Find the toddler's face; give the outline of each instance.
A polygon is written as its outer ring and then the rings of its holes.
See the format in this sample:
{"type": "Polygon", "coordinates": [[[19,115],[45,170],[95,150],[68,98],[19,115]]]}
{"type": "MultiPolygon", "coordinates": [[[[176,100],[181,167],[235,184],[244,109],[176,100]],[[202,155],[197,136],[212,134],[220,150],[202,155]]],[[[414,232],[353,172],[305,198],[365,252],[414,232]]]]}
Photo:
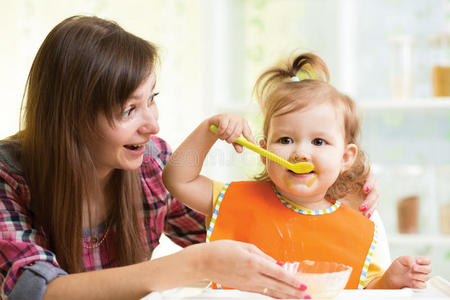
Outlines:
{"type": "Polygon", "coordinates": [[[324,103],[272,118],[269,129],[267,143],[268,150],[292,162],[308,161],[314,165],[315,169],[312,173],[304,174],[297,174],[271,161],[266,160],[266,166],[269,176],[283,196],[295,202],[299,199],[299,205],[310,197],[311,201],[322,199],[328,189],[335,181],[340,173],[350,167],[356,155],[357,150],[355,144],[345,145],[344,140],[344,126],[342,118],[331,104],[324,103]]]}

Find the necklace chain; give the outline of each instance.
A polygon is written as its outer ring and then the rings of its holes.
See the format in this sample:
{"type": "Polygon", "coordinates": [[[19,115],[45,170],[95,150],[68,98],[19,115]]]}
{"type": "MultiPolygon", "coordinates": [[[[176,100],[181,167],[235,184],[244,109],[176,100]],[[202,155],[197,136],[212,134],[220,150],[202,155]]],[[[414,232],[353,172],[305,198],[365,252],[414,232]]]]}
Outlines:
{"type": "Polygon", "coordinates": [[[83,248],[88,249],[94,249],[100,247],[101,245],[105,240],[109,231],[111,222],[108,222],[107,225],[105,232],[100,240],[101,241],[93,242],[93,240],[92,235],[91,235],[89,244],[91,245],[87,246],[83,244],[83,248]]]}

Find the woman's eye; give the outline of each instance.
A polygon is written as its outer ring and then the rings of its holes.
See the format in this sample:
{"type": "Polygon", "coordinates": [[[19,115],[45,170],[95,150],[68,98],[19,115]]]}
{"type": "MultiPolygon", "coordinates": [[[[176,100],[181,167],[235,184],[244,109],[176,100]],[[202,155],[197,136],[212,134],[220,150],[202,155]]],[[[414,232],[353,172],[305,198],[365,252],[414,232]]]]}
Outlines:
{"type": "Polygon", "coordinates": [[[122,117],[126,119],[127,118],[129,118],[135,109],[135,107],[131,107],[129,108],[122,113],[122,117]]]}
{"type": "Polygon", "coordinates": [[[148,100],[148,101],[147,105],[149,106],[154,102],[154,98],[158,95],[159,95],[159,92],[156,92],[155,94],[154,92],[148,100]]]}
{"type": "Polygon", "coordinates": [[[326,141],[320,138],[315,138],[312,142],[313,145],[320,146],[326,145],[327,143],[326,141]]]}
{"type": "Polygon", "coordinates": [[[280,142],[278,143],[285,144],[291,144],[293,143],[293,139],[289,137],[283,137],[278,140],[280,142]]]}

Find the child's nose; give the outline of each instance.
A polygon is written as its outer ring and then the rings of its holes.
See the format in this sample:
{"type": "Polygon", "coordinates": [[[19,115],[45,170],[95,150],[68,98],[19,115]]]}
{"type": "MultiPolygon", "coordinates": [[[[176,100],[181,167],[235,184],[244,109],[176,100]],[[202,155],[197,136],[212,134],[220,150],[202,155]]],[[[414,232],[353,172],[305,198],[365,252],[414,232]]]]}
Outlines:
{"type": "Polygon", "coordinates": [[[309,161],[309,155],[308,155],[304,152],[295,152],[292,156],[292,160],[295,162],[304,162],[309,161]]]}

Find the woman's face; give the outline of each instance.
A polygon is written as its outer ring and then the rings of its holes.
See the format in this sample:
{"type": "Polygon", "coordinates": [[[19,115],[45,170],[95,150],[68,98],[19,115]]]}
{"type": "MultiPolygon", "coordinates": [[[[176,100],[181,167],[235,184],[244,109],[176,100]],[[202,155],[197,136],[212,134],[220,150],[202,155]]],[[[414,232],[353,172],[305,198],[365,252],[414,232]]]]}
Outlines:
{"type": "Polygon", "coordinates": [[[114,119],[114,126],[110,125],[105,115],[102,113],[98,116],[96,125],[97,131],[97,137],[89,147],[93,156],[99,178],[104,178],[114,169],[133,170],[139,168],[142,163],[145,144],[150,140],[151,136],[159,132],[158,117],[158,112],[154,97],[156,95],[154,91],[156,80],[155,74],[151,73],[130,96],[127,100],[123,109],[115,112],[114,119]]]}

